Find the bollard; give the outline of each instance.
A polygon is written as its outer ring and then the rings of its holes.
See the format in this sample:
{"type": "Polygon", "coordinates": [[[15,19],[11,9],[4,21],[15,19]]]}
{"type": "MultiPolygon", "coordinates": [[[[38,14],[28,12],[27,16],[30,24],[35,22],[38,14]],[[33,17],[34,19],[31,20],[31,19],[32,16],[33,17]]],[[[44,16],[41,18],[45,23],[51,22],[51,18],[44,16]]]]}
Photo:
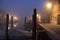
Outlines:
{"type": "Polygon", "coordinates": [[[36,14],[36,9],[34,9],[34,12],[32,16],[32,21],[33,25],[32,36],[32,40],[36,40],[36,16],[37,12],[36,14]]]}
{"type": "Polygon", "coordinates": [[[11,28],[13,28],[13,16],[11,16],[11,28]]]}
{"type": "Polygon", "coordinates": [[[9,22],[9,14],[7,14],[6,17],[6,40],[9,40],[8,32],[8,28],[9,24],[8,26],[9,22]]]}

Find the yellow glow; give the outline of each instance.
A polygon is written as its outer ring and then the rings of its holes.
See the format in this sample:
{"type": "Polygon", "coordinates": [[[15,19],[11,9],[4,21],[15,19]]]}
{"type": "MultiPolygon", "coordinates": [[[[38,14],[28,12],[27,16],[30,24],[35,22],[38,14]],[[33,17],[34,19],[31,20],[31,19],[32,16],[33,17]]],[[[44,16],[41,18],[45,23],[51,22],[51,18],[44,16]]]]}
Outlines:
{"type": "Polygon", "coordinates": [[[47,8],[51,8],[52,6],[52,4],[51,3],[47,3],[47,8]]]}
{"type": "Polygon", "coordinates": [[[37,21],[40,22],[41,20],[41,15],[39,14],[37,14],[37,21]]]}

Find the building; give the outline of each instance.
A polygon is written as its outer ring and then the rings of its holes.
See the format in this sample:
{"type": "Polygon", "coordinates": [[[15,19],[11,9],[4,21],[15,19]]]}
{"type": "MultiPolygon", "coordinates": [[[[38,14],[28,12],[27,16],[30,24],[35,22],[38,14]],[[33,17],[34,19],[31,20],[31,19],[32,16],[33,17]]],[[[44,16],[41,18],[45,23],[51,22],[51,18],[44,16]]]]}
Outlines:
{"type": "Polygon", "coordinates": [[[53,6],[51,18],[51,23],[54,24],[60,24],[60,0],[50,0],[48,1],[52,2],[53,6]]]}
{"type": "Polygon", "coordinates": [[[54,25],[59,24],[60,24],[60,0],[49,0],[48,3],[49,1],[52,5],[52,8],[50,9],[46,9],[46,6],[42,14],[42,19],[43,23],[47,23],[56,24],[54,25]]]}

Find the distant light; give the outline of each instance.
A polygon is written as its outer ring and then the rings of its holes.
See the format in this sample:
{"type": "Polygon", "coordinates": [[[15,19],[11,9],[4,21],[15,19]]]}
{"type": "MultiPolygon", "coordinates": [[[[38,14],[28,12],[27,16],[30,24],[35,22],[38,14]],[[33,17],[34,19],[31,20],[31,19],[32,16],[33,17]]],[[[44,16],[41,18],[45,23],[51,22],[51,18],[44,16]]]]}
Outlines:
{"type": "Polygon", "coordinates": [[[15,16],[14,15],[14,20],[18,20],[19,19],[15,16]]]}
{"type": "MultiPolygon", "coordinates": [[[[18,20],[18,17],[14,16],[13,17],[14,20],[18,20]]],[[[9,15],[9,19],[11,20],[11,15],[9,15]]]]}
{"type": "Polygon", "coordinates": [[[15,24],[12,26],[16,27],[18,25],[15,24]]]}
{"type": "Polygon", "coordinates": [[[37,13],[37,18],[39,16],[37,13]]]}
{"type": "Polygon", "coordinates": [[[10,27],[7,28],[10,29],[10,27]]]}
{"type": "Polygon", "coordinates": [[[37,14],[37,22],[40,22],[41,20],[41,15],[39,14],[37,14]]]}

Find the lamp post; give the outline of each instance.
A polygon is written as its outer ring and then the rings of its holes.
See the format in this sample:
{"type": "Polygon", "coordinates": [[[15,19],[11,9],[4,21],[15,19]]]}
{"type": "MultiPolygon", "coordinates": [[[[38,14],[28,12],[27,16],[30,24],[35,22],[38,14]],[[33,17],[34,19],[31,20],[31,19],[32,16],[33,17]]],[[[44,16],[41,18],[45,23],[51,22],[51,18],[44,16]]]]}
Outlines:
{"type": "Polygon", "coordinates": [[[51,17],[52,5],[51,1],[50,3],[49,1],[46,5],[48,12],[48,16],[47,17],[48,23],[50,23],[51,17]]]}

